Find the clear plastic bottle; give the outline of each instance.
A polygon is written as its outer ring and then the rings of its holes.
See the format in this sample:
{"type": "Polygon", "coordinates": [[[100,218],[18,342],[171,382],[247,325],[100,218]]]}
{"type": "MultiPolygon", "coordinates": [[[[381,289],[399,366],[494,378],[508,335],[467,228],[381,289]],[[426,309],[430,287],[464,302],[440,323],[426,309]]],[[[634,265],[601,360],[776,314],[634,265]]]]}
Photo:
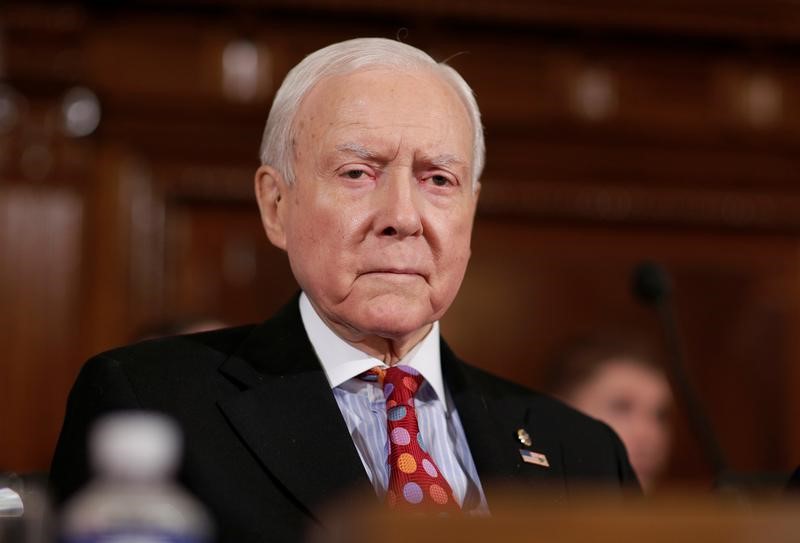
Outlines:
{"type": "Polygon", "coordinates": [[[182,444],[177,425],[165,416],[146,412],[118,412],[100,419],[92,430],[89,446],[95,478],[65,506],[62,516],[60,541],[64,543],[205,543],[211,540],[212,533],[209,518],[200,504],[184,490],[175,483],[173,477],[180,459],[182,444]]]}

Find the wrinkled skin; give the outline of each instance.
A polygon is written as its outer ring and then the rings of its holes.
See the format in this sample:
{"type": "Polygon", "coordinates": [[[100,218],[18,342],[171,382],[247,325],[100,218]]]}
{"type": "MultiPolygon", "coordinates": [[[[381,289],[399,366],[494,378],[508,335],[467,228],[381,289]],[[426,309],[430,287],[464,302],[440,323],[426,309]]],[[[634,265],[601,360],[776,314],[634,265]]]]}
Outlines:
{"type": "Polygon", "coordinates": [[[458,292],[469,260],[471,232],[478,194],[472,183],[472,126],[465,106],[448,84],[429,71],[400,72],[386,69],[371,69],[323,79],[306,95],[295,119],[296,137],[293,144],[295,181],[291,186],[270,165],[261,166],[256,175],[256,192],[265,228],[272,243],[287,252],[294,275],[319,315],[343,339],[390,364],[397,361],[427,334],[432,323],[443,316],[458,292]]]}

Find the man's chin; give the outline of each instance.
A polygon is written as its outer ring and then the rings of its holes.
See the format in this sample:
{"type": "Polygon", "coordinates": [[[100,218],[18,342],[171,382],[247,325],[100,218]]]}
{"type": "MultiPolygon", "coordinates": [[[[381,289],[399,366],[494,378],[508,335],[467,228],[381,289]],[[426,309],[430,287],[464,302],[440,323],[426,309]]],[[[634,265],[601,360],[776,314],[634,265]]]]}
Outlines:
{"type": "Polygon", "coordinates": [[[386,338],[397,339],[405,338],[426,331],[435,319],[427,299],[421,301],[417,298],[386,294],[371,299],[360,306],[351,323],[356,328],[368,335],[375,335],[386,338]]]}
{"type": "Polygon", "coordinates": [[[414,316],[403,314],[370,319],[363,323],[364,331],[369,335],[373,335],[389,339],[395,339],[400,340],[418,334],[424,335],[423,332],[427,332],[430,326],[432,321],[414,316]]]}

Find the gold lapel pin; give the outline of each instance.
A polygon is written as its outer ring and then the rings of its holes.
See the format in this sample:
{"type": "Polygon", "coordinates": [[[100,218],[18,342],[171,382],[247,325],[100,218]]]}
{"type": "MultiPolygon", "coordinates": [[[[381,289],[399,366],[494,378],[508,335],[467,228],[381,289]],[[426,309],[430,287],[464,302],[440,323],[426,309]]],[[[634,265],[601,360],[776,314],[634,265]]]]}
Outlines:
{"type": "Polygon", "coordinates": [[[532,445],[532,441],[528,432],[523,428],[521,428],[516,431],[517,438],[522,445],[528,447],[532,445]]]}

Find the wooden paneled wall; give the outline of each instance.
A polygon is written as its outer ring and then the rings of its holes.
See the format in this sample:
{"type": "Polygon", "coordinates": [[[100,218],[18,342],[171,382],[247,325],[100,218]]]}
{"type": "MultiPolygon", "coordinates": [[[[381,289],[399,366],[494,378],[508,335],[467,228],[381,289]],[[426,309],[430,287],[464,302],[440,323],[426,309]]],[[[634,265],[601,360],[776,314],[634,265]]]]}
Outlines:
{"type": "MultiPolygon", "coordinates": [[[[800,462],[800,395],[800,188],[797,183],[800,143],[800,7],[776,0],[671,2],[579,1],[437,3],[333,1],[282,2],[157,0],[145,2],[5,3],[0,8],[0,332],[1,470],[46,470],[70,385],[83,360],[95,352],[133,340],[142,328],[159,321],[209,315],[232,323],[262,320],[297,289],[285,258],[263,235],[251,191],[259,139],[275,86],[302,56],[331,42],[358,35],[398,36],[455,66],[473,86],[484,115],[488,152],[471,263],[461,294],[442,325],[449,342],[465,359],[532,386],[541,384],[543,366],[557,346],[570,337],[614,324],[660,339],[657,317],[631,299],[629,273],[641,259],[659,260],[672,272],[691,371],[734,468],[750,472],[785,471],[800,462]],[[64,96],[76,87],[89,89],[97,98],[103,114],[95,131],[77,138],[64,131],[64,96]],[[245,64],[255,71],[240,81],[223,60],[236,42],[245,47],[245,64]]],[[[679,408],[672,477],[708,483],[711,472],[679,408]]]]}

